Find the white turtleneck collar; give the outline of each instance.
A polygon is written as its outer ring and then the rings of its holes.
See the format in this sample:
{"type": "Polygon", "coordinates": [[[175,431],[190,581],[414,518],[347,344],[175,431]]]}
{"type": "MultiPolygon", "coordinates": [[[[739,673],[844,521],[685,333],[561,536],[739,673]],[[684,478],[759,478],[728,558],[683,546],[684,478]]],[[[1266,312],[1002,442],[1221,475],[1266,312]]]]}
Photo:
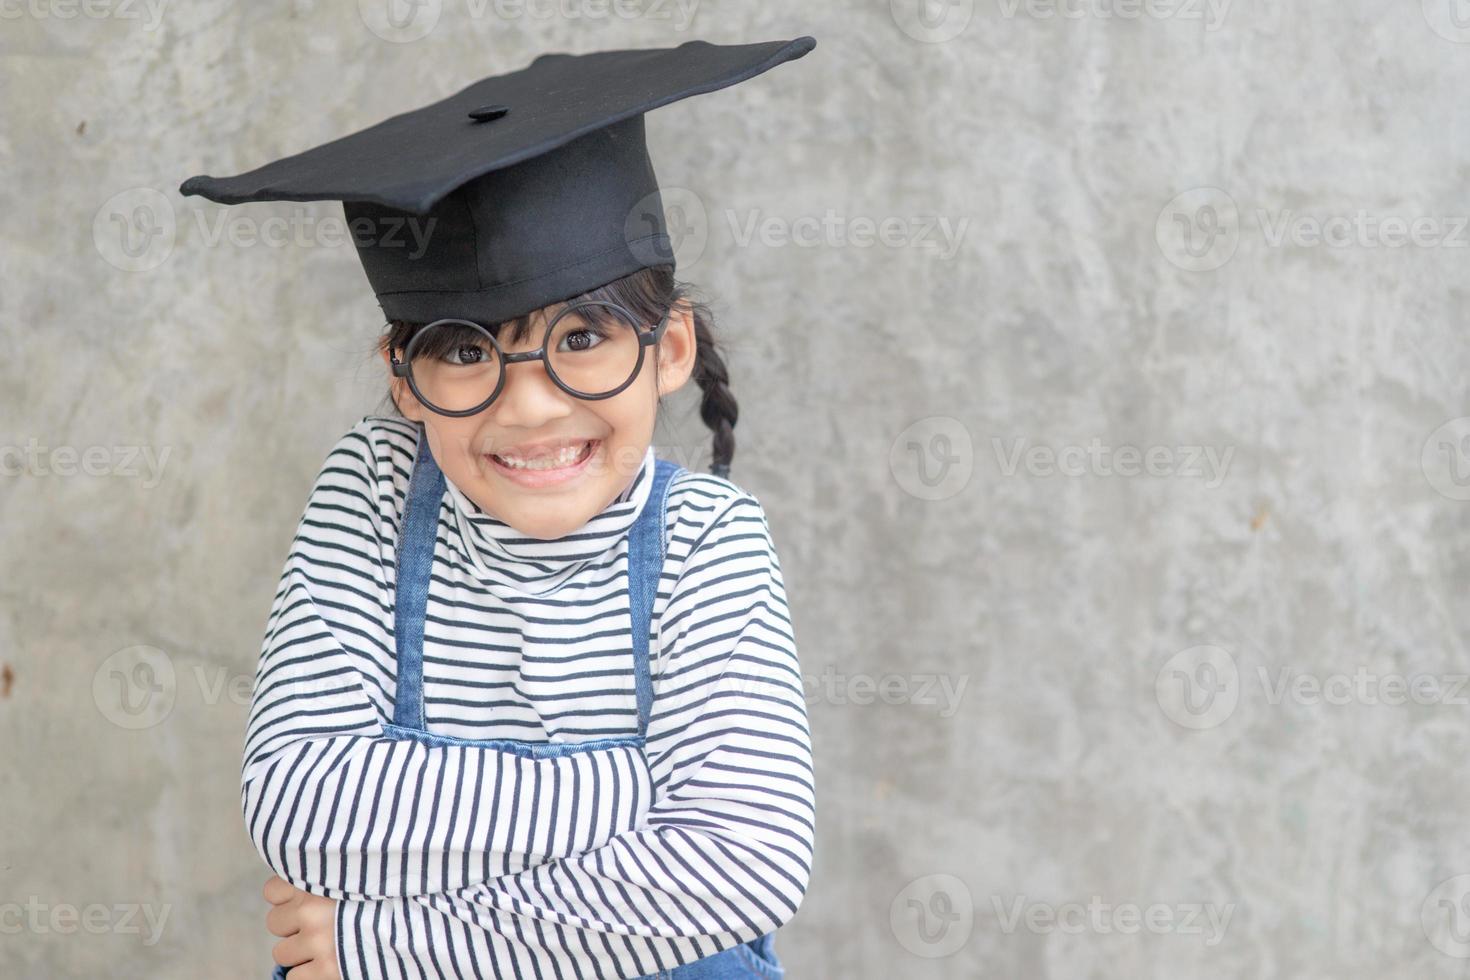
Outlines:
{"type": "Polygon", "coordinates": [[[558,579],[585,563],[609,552],[626,536],[650,495],[656,461],[654,449],[650,444],[637,471],[623,492],[579,529],[559,538],[543,540],[528,536],[483,510],[446,477],[445,486],[464,551],[479,574],[494,578],[510,577],[520,582],[558,579]]]}

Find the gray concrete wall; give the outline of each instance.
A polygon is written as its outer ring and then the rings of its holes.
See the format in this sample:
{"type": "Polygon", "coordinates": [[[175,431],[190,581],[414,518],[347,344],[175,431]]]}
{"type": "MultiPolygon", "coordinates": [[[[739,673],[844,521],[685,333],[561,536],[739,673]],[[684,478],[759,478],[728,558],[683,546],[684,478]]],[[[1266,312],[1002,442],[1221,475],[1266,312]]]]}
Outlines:
{"type": "MultiPolygon", "coordinates": [[[[378,406],[377,310],[351,249],[330,241],[335,205],[220,208],[175,191],[186,175],[236,172],[431,100],[545,51],[817,36],[814,54],[755,82],[660,110],[649,118],[656,163],[681,227],[681,272],[715,298],[742,406],[733,478],[763,500],[782,560],[810,694],[820,808],[817,868],[804,906],[777,943],[792,977],[1465,977],[1470,949],[1469,696],[1470,359],[1465,342],[1470,241],[1470,20],[1452,0],[1204,1],[887,0],[793,5],[701,1],[527,8],[432,1],[399,33],[378,3],[7,0],[0,8],[0,331],[0,549],[0,976],[259,977],[270,967],[260,864],[238,814],[238,767],[250,678],[281,560],[322,454],[355,417],[378,406]],[[273,246],[271,217],[303,231],[273,246]]],[[[709,444],[689,398],[670,403],[659,451],[701,466],[709,444]]]]}

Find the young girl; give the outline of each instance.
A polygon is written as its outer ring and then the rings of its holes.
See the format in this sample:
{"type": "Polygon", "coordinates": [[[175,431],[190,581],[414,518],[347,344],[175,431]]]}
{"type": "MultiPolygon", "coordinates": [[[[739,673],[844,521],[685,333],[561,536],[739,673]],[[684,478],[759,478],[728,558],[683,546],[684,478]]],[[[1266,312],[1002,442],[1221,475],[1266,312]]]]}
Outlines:
{"type": "MultiPolygon", "coordinates": [[[[814,847],[814,778],[801,679],[779,563],[760,502],[727,478],[736,412],[706,310],[676,282],[661,216],[638,211],[653,230],[634,237],[617,227],[619,275],[592,229],[607,229],[653,177],[642,157],[641,115],[628,116],[461,184],[415,213],[446,221],[418,265],[383,252],[382,237],[356,236],[360,256],[390,321],[380,344],[395,412],[364,417],[337,441],[319,472],[291,546],[262,645],[244,748],[241,803],[251,838],[276,875],[266,886],[277,978],[511,977],[781,977],[772,934],[796,912],[808,883],[814,847]],[[657,458],[651,446],[659,400],[693,378],[703,391],[701,415],[714,432],[714,474],[697,473],[657,458]],[[600,182],[597,193],[571,193],[567,180],[600,182]],[[450,274],[469,255],[471,278],[450,274]]],[[[810,50],[811,40],[545,57],[500,82],[493,95],[544,90],[605,113],[625,79],[645,107],[734,82],[810,50]],[[508,80],[541,68],[534,87],[518,90],[508,80]]],[[[248,195],[227,179],[193,178],[184,188],[219,200],[312,199],[283,172],[247,174],[248,195]]],[[[326,188],[375,221],[400,215],[379,171],[372,197],[339,181],[326,188]]],[[[455,112],[497,119],[519,108],[482,90],[462,92],[455,112]]],[[[295,173],[333,174],[332,154],[364,150],[337,142],[291,159],[295,173]]],[[[400,148],[413,128],[404,122],[392,134],[400,148]]]]}

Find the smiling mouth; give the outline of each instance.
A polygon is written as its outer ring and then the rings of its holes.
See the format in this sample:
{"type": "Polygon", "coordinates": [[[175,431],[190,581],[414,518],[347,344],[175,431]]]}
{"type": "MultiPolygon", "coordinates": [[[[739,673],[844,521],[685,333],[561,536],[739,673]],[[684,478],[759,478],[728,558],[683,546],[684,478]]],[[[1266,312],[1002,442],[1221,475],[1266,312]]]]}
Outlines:
{"type": "Polygon", "coordinates": [[[487,454],[498,464],[516,472],[536,472],[557,470],[577,466],[589,458],[599,440],[587,440],[578,447],[568,447],[548,455],[529,459],[509,458],[493,453],[487,454]]]}

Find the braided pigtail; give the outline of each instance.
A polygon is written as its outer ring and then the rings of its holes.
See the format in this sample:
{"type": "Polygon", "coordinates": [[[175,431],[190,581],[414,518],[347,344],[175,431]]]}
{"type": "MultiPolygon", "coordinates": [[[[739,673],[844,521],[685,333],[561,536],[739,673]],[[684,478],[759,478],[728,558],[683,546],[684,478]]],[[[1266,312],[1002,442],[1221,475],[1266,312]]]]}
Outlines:
{"type": "Polygon", "coordinates": [[[713,334],[709,310],[701,304],[695,304],[693,315],[697,348],[693,377],[703,392],[699,415],[713,433],[711,473],[722,478],[728,477],[735,450],[734,427],[738,419],[738,405],[728,385],[729,374],[721,352],[713,334]]]}

